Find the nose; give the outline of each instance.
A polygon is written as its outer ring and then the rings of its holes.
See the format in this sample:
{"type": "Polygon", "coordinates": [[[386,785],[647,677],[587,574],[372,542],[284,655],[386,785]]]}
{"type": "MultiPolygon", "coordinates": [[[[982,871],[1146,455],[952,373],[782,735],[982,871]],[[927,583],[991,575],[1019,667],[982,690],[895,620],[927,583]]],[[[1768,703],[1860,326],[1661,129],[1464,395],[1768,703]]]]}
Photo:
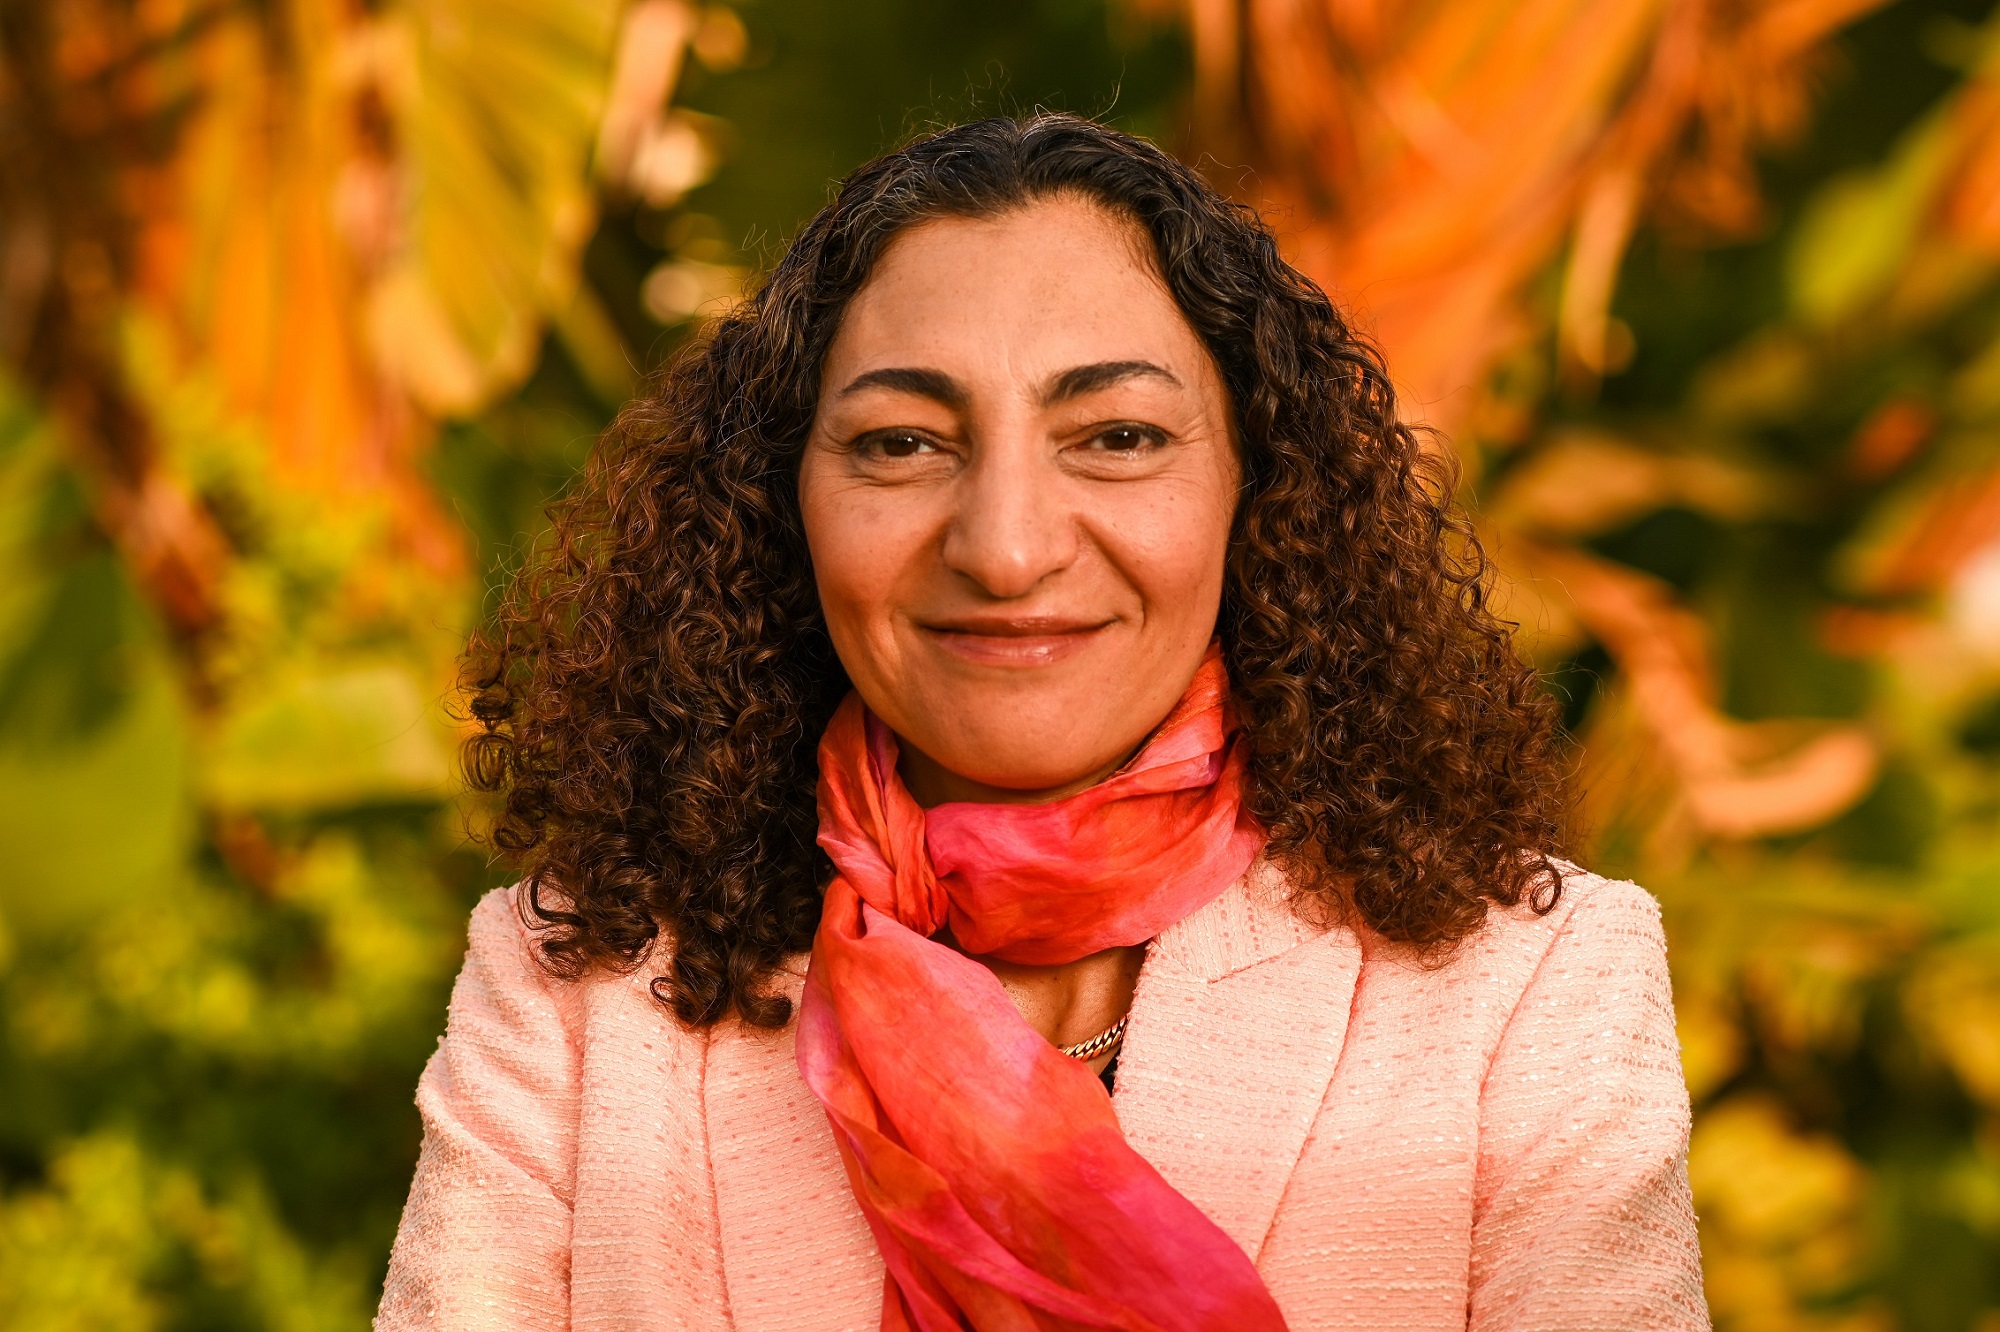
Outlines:
{"type": "Polygon", "coordinates": [[[1009,431],[1007,436],[983,439],[956,490],[956,506],[942,551],[945,565],[995,599],[1014,599],[1028,595],[1050,576],[1068,567],[1076,558],[1079,540],[1076,519],[1068,502],[1064,480],[1041,440],[1025,431],[1009,431]]]}

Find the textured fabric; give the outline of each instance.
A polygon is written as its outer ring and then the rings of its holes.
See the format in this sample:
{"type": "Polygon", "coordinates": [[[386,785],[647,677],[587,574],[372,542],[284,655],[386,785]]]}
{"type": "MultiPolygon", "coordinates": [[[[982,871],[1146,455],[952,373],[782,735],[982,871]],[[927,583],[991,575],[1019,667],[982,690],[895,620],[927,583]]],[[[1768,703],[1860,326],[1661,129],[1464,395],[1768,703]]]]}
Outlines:
{"type": "Polygon", "coordinates": [[[1144,941],[1218,896],[1246,870],[1262,840],[1240,799],[1245,756],[1231,720],[1219,646],[1213,644],[1185,696],[1139,754],[1107,780],[1060,801],[1036,805],[946,804],[926,813],[901,783],[894,737],[850,695],[820,744],[819,840],[835,864],[804,990],[797,1045],[801,1075],[825,1107],[859,1204],[888,1267],[881,1322],[884,1332],[1088,1328],[1159,1332],[1273,1332],[1284,1322],[1244,1251],[1130,1147],[1096,1078],[1028,1025],[990,969],[932,937],[948,922],[969,950],[1053,964],[1144,941]]]}
{"type": "MultiPolygon", "coordinates": [[[[1447,965],[1429,968],[1348,929],[1315,930],[1288,909],[1277,873],[1261,865],[1215,901],[1164,931],[1147,952],[1111,1103],[1129,1143],[1248,1253],[1292,1328],[1504,1332],[1690,1332],[1707,1327],[1684,1155],[1688,1127],[1657,908],[1637,887],[1576,875],[1552,914],[1499,910],[1447,965]]],[[[880,1319],[884,1263],[852,1194],[824,1115],[795,1067],[794,1030],[684,1032],[646,991],[661,957],[631,975],[563,984],[539,972],[511,889],[479,905],[446,1036],[420,1084],[426,1142],[390,1267],[377,1327],[542,1332],[555,1329],[740,1329],[744,1332],[870,1332],[880,1319]]],[[[795,999],[803,986],[804,958],[781,981],[795,999]]]]}

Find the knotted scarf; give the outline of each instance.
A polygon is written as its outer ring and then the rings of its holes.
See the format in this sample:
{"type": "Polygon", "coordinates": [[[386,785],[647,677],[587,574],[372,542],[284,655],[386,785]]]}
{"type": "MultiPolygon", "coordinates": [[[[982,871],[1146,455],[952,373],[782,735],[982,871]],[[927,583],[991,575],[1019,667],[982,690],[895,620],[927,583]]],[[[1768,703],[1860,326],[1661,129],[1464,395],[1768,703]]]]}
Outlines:
{"type": "Polygon", "coordinates": [[[1245,1252],[1126,1143],[1098,1078],[1030,1028],[987,967],[931,937],[947,925],[965,952],[1032,964],[1061,964],[1113,947],[1141,944],[1220,894],[1254,859],[1262,835],[1241,801],[1245,761],[1218,646],[1212,645],[1187,693],[1137,756],[1107,780],[1065,799],[1042,805],[945,804],[923,811],[897,777],[895,737],[851,695],[838,710],[820,745],[819,841],[835,863],[803,996],[797,1046],[801,1074],[828,1112],[853,1190],[888,1266],[882,1322],[884,1332],[1027,1332],[1031,1329],[1127,1329],[1133,1332],[1272,1332],[1285,1324],[1245,1252]]]}

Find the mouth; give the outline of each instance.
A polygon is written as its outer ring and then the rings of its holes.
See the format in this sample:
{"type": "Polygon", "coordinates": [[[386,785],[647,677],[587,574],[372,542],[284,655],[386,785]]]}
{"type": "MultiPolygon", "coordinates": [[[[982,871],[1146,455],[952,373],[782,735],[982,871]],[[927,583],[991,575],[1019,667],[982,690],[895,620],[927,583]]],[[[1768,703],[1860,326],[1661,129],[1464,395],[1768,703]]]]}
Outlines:
{"type": "Polygon", "coordinates": [[[1034,667],[1054,664],[1086,649],[1116,621],[1109,619],[1084,619],[1050,616],[972,616],[920,622],[918,628],[943,651],[970,664],[1009,667],[1034,667]]]}

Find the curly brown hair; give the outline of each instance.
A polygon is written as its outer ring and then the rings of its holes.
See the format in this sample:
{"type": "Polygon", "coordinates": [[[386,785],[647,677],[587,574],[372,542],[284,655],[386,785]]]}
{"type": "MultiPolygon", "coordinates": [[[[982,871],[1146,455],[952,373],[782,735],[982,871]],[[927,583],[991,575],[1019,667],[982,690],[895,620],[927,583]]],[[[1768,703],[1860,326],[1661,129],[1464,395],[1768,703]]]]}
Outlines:
{"type": "Polygon", "coordinates": [[[636,967],[663,930],[672,945],[653,991],[686,1023],[784,1024],[791,1007],[765,984],[784,958],[811,946],[827,869],[815,846],[816,741],[848,685],[822,622],[800,517],[796,480],[825,354],[846,307],[894,236],[927,218],[989,216],[1055,195],[1088,198],[1144,226],[1178,306],[1218,363],[1236,413],[1245,481],[1230,543],[1219,631],[1250,746],[1251,803],[1304,905],[1434,955],[1479,927],[1490,904],[1554,906],[1567,801],[1554,706],[1485,602],[1486,558],[1452,500],[1451,474],[1399,421],[1383,362],[1312,282],[1283,261],[1264,223],[1152,145],[1076,117],[985,120],[925,136],[856,170],[797,237],[757,293],[675,361],[610,426],[574,491],[551,510],[552,531],[468,651],[466,682],[480,730],[467,744],[471,785],[505,795],[492,839],[525,873],[524,909],[542,932],[543,963],[560,975],[636,967]]]}

